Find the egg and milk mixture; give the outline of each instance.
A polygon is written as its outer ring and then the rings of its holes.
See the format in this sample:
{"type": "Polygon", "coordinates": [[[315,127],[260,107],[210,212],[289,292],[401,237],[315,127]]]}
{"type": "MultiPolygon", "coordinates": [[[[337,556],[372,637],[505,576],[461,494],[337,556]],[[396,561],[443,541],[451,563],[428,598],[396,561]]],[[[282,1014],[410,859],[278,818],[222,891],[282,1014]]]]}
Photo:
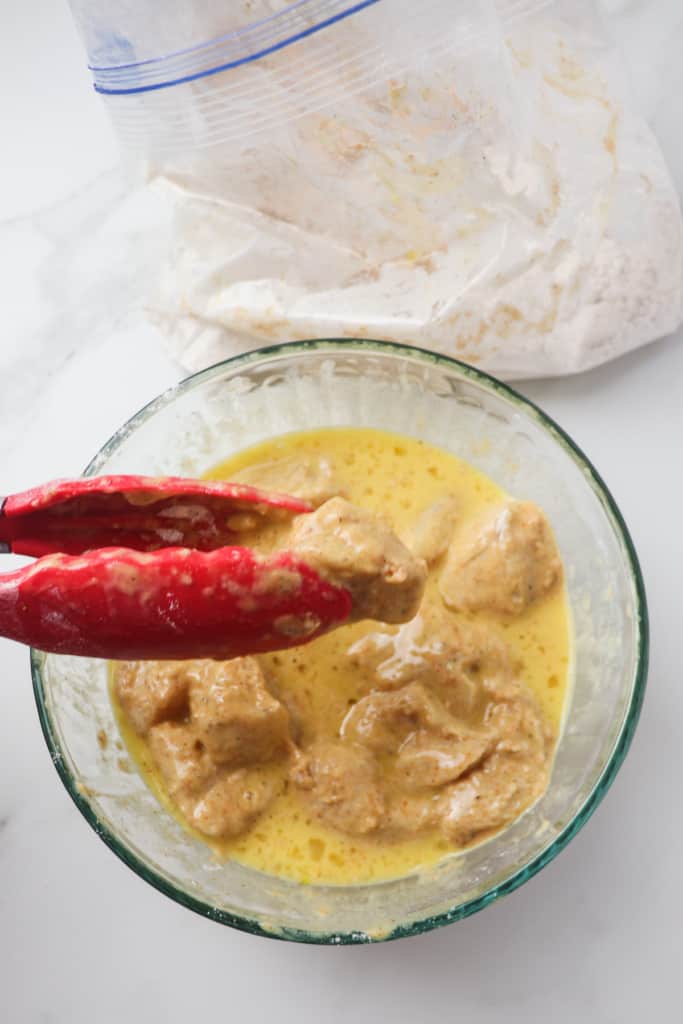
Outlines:
{"type": "MultiPolygon", "coordinates": [[[[570,666],[570,614],[554,540],[540,512],[527,503],[512,502],[490,479],[449,453],[416,440],[377,430],[327,429],[273,438],[225,461],[208,475],[213,479],[235,479],[307,498],[323,512],[342,500],[385,519],[400,540],[426,562],[427,575],[418,615],[405,624],[356,621],[301,647],[232,662],[140,663],[114,666],[112,694],[122,734],[135,763],[163,806],[216,852],[264,872],[306,883],[351,884],[400,877],[499,831],[542,794],[548,779],[567,695],[570,666]]],[[[288,545],[288,524],[280,522],[243,537],[245,544],[263,552],[288,545]]]]}

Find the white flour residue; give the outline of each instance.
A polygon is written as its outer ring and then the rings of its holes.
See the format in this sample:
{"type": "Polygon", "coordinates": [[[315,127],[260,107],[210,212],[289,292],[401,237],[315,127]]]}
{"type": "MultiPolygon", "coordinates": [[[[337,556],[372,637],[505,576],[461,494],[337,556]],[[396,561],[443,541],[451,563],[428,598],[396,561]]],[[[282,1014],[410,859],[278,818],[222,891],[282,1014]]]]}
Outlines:
{"type": "MultiPolygon", "coordinates": [[[[407,33],[405,20],[415,8],[405,0],[391,0],[312,37],[304,49],[288,48],[240,72],[230,71],[184,87],[186,108],[196,109],[200,143],[173,155],[150,152],[153,188],[167,198],[173,216],[172,249],[152,309],[185,367],[195,369],[259,344],[315,337],[367,337],[419,344],[465,360],[506,378],[563,374],[589,368],[673,331],[683,320],[683,248],[680,205],[658,147],[646,124],[621,102],[623,93],[591,4],[498,0],[496,16],[484,0],[461,7],[431,0],[407,33]],[[289,115],[236,136],[237,99],[246,106],[269,93],[289,115]],[[367,87],[357,88],[358,68],[379,24],[384,25],[382,68],[367,87]],[[318,67],[319,105],[313,110],[301,69],[318,67]],[[325,76],[332,38],[338,70],[333,85],[325,76]],[[212,136],[201,137],[203,116],[211,119],[212,136]]],[[[250,19],[273,12],[270,1],[255,0],[247,6],[250,19]]],[[[238,3],[231,16],[243,22],[247,14],[238,3]]]]}

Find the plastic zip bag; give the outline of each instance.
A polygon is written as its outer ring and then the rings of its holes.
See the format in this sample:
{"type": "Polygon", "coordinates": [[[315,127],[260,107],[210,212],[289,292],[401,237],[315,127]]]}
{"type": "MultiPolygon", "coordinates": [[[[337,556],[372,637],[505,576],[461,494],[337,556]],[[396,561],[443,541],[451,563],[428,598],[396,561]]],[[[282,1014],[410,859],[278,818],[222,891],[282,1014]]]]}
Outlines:
{"type": "Polygon", "coordinates": [[[679,203],[655,141],[646,126],[624,103],[617,63],[590,0],[422,0],[377,0],[353,5],[341,0],[305,0],[291,5],[265,0],[227,5],[205,2],[179,7],[164,23],[166,57],[157,58],[148,33],[156,28],[147,3],[128,7],[128,25],[114,37],[91,20],[85,37],[100,43],[94,74],[127,149],[145,158],[150,187],[167,198],[172,224],[170,249],[151,306],[184,364],[193,369],[257,344],[323,336],[380,338],[422,345],[456,356],[507,378],[560,374],[588,368],[674,330],[683,318],[682,230],[679,203]]]}

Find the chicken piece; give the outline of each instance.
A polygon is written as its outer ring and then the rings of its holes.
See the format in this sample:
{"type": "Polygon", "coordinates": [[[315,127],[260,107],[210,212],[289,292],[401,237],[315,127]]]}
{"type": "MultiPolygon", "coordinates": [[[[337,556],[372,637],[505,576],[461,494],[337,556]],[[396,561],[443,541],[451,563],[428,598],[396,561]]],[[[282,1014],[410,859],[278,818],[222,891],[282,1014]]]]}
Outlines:
{"type": "Polygon", "coordinates": [[[364,835],[378,829],[385,811],[384,799],[378,783],[376,763],[367,750],[356,745],[334,740],[317,742],[298,756],[291,773],[292,780],[306,795],[313,812],[327,825],[350,835],[364,835]]]}
{"type": "Polygon", "coordinates": [[[310,706],[304,695],[282,686],[280,681],[273,675],[268,681],[269,690],[273,697],[281,703],[287,712],[289,736],[290,740],[298,746],[302,746],[314,739],[314,724],[310,719],[310,706]]]}
{"type": "Polygon", "coordinates": [[[420,731],[408,737],[401,747],[394,766],[393,778],[401,788],[412,791],[428,788],[437,788],[454,781],[483,759],[492,746],[492,739],[487,733],[464,729],[460,737],[441,737],[426,731],[420,731]]]}
{"type": "Polygon", "coordinates": [[[283,458],[245,467],[232,476],[234,481],[263,489],[293,496],[308,502],[317,508],[330,498],[344,494],[344,489],[334,477],[332,464],[326,459],[300,455],[283,458]]]}
{"type": "Polygon", "coordinates": [[[434,734],[445,737],[458,737],[462,731],[462,727],[444,708],[439,700],[418,683],[412,683],[397,691],[372,693],[358,701],[349,711],[343,720],[340,732],[343,739],[359,744],[376,753],[396,754],[408,737],[421,730],[431,730],[434,734]]]}
{"type": "Polygon", "coordinates": [[[433,675],[443,668],[445,647],[443,637],[426,635],[422,609],[419,614],[409,622],[392,632],[381,630],[367,634],[349,648],[347,654],[352,663],[358,667],[373,672],[380,687],[387,688],[398,688],[410,681],[433,675]]]}
{"type": "Polygon", "coordinates": [[[487,710],[486,727],[494,741],[492,753],[466,777],[447,787],[443,795],[442,830],[447,837],[457,844],[464,844],[485,833],[499,828],[513,821],[541,795],[547,787],[551,763],[552,733],[531,695],[522,694],[514,700],[491,704],[487,710]]]}
{"type": "Polygon", "coordinates": [[[418,616],[394,633],[379,632],[368,634],[353,645],[347,652],[351,662],[364,672],[370,672],[372,689],[397,689],[412,681],[422,683],[439,696],[449,709],[458,716],[469,717],[476,712],[481,690],[478,679],[469,677],[464,669],[461,644],[461,633],[454,620],[442,624],[440,630],[432,630],[428,624],[434,617],[424,607],[418,616]]]}
{"type": "Polygon", "coordinates": [[[438,695],[449,711],[460,717],[475,718],[483,711],[485,694],[516,694],[519,689],[514,677],[515,666],[506,643],[492,627],[460,622],[447,610],[425,604],[416,618],[393,633],[379,631],[365,636],[349,649],[348,656],[360,669],[373,672],[376,687],[397,688],[409,681],[420,681],[438,695]]]}
{"type": "Polygon", "coordinates": [[[531,604],[550,591],[561,579],[562,569],[560,558],[550,526],[541,511],[533,503],[511,501],[487,511],[485,515],[471,524],[467,530],[451,547],[440,581],[440,592],[447,605],[453,609],[469,611],[490,611],[508,615],[520,614],[531,604]]]}
{"type": "Polygon", "coordinates": [[[460,510],[460,503],[455,496],[447,495],[426,508],[406,535],[403,542],[416,557],[423,559],[430,566],[439,560],[447,551],[460,510]]]}
{"type": "Polygon", "coordinates": [[[505,640],[494,627],[476,623],[462,623],[459,630],[459,667],[464,674],[479,685],[482,699],[512,699],[521,693],[521,686],[518,676],[521,666],[519,662],[513,655],[505,640]]]}
{"type": "Polygon", "coordinates": [[[382,827],[383,832],[397,836],[406,835],[411,837],[427,829],[437,827],[443,814],[443,801],[440,793],[424,793],[418,794],[401,792],[394,795],[389,802],[386,815],[382,827]]]}
{"type": "Polygon", "coordinates": [[[554,740],[554,734],[533,697],[520,691],[515,700],[504,700],[499,703],[491,703],[486,711],[485,724],[490,733],[496,737],[496,751],[514,753],[543,761],[552,747],[554,740]]]}
{"type": "Polygon", "coordinates": [[[160,662],[124,662],[117,667],[114,685],[117,697],[126,716],[137,733],[144,736],[154,726],[164,721],[183,718],[187,714],[189,680],[185,663],[176,661],[160,662]]]}
{"type": "Polygon", "coordinates": [[[266,689],[264,676],[257,659],[245,657],[223,662],[209,661],[196,661],[191,672],[190,695],[190,710],[191,720],[209,755],[216,764],[233,767],[247,764],[262,763],[281,757],[287,752],[289,742],[288,717],[286,710],[266,689]]]}
{"type": "Polygon", "coordinates": [[[353,599],[352,622],[367,618],[396,623],[408,621],[416,614],[421,601],[427,576],[426,562],[414,557],[395,535],[387,524],[369,512],[355,507],[342,498],[333,498],[313,513],[296,517],[291,534],[290,548],[327,579],[348,589],[353,599]]]}
{"type": "Polygon", "coordinates": [[[537,799],[547,788],[549,772],[548,765],[510,753],[493,753],[485,762],[482,768],[474,771],[464,778],[447,787],[442,796],[441,828],[445,836],[456,845],[464,845],[513,821],[537,799]]]}
{"type": "MultiPolygon", "coordinates": [[[[346,656],[353,666],[366,672],[376,674],[380,683],[388,682],[384,676],[380,675],[382,667],[393,658],[396,652],[396,637],[418,620],[419,616],[397,630],[383,629],[367,633],[349,647],[346,652],[346,656]]],[[[408,680],[401,674],[400,678],[390,680],[401,685],[408,680]]]]}
{"type": "Polygon", "coordinates": [[[267,808],[277,794],[278,786],[272,775],[259,770],[238,769],[225,775],[208,788],[196,804],[190,818],[192,825],[205,835],[216,838],[235,837],[247,831],[267,808]]]}
{"type": "Polygon", "coordinates": [[[375,692],[361,699],[345,716],[341,729],[341,737],[363,745],[377,754],[397,755],[391,775],[394,784],[410,791],[442,786],[453,781],[482,759],[491,748],[492,741],[488,731],[473,729],[450,714],[434,694],[417,682],[392,692],[375,692]]]}
{"type": "Polygon", "coordinates": [[[213,781],[216,776],[216,769],[195,729],[191,725],[173,722],[167,722],[151,727],[148,736],[149,749],[169,794],[187,817],[191,815],[196,801],[203,789],[213,781]]]}

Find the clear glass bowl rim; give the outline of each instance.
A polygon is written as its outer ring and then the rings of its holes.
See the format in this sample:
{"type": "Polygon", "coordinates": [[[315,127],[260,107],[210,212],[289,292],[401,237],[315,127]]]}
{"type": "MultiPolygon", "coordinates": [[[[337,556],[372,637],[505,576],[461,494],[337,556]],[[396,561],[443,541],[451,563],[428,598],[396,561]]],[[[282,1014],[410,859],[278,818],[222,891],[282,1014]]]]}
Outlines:
{"type": "Polygon", "coordinates": [[[527,415],[536,420],[579,466],[607,513],[626,554],[637,602],[638,653],[630,703],[609,761],[580,809],[551,845],[504,882],[448,911],[400,926],[376,938],[353,932],[312,932],[292,929],[274,934],[254,919],[230,913],[197,899],[168,881],[139,859],[98,816],[70,770],[52,722],[45,697],[40,652],[31,648],[30,659],[34,693],[42,731],[55,768],[72,800],[99,837],[126,864],[145,881],[180,904],[208,919],[255,935],[312,944],[342,945],[386,941],[418,935],[473,915],[501,897],[509,895],[551,862],[567,845],[591,817],[612,784],[629,750],[639,719],[646,687],[649,655],[649,624],[645,587],[636,551],[625,521],[605,482],[585,454],[566,432],[541,409],[510,386],[466,363],[419,347],[369,339],[332,339],[299,341],[264,347],[223,360],[180,381],[139,410],[109,439],[85,469],[83,476],[94,476],[112,452],[146,420],[188,390],[219,375],[227,368],[235,372],[264,360],[305,352],[347,353],[351,351],[399,355],[424,363],[444,366],[511,401],[527,415]]]}

